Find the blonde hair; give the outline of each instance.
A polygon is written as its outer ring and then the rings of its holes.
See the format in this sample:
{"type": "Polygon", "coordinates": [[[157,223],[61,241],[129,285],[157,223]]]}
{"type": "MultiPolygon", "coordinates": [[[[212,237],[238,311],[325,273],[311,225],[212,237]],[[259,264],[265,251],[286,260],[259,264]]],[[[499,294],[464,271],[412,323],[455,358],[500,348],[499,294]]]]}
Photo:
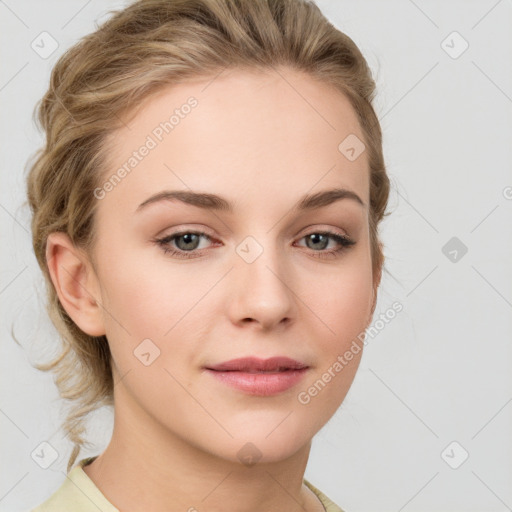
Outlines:
{"type": "Polygon", "coordinates": [[[39,370],[52,371],[61,397],[70,401],[72,406],[62,426],[66,435],[74,444],[67,468],[69,472],[86,441],[83,437],[87,415],[103,405],[113,405],[113,382],[109,348],[106,336],[89,336],[77,327],[61,305],[49,274],[45,254],[47,236],[53,232],[65,232],[76,246],[90,251],[94,242],[94,214],[97,202],[93,194],[107,166],[105,138],[122,125],[122,115],[134,113],[142,107],[143,101],[161,89],[192,78],[214,76],[226,67],[269,70],[278,65],[287,65],[337,89],[347,97],[357,115],[364,136],[370,173],[370,215],[369,222],[373,272],[381,271],[384,258],[376,227],[385,214],[389,192],[389,183],[383,159],[381,129],[372,105],[376,86],[365,59],[353,41],[333,26],[311,0],[140,0],[116,12],[93,33],[89,34],[65,52],[52,70],[49,88],[37,106],[38,121],[46,133],[46,145],[35,154],[27,176],[27,195],[32,214],[32,238],[34,251],[46,283],[48,313],[62,339],[62,349],[57,357],[48,363],[36,365],[39,370]]]}

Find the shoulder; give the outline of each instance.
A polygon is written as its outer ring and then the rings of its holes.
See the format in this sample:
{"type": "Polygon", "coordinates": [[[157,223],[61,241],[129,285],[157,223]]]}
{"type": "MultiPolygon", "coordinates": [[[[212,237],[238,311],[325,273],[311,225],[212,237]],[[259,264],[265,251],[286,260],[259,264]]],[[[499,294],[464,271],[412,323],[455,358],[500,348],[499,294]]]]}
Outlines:
{"type": "Polygon", "coordinates": [[[317,488],[315,486],[305,479],[304,478],[304,482],[308,487],[309,489],[315,493],[322,503],[326,511],[327,512],[345,512],[338,505],[331,500],[317,488]]]}
{"type": "Polygon", "coordinates": [[[95,458],[93,456],[80,461],[66,476],[60,487],[47,499],[41,504],[30,510],[30,512],[67,512],[72,510],[74,512],[98,512],[99,509],[103,512],[119,512],[105,497],[83,470],[83,466],[95,458]]]}

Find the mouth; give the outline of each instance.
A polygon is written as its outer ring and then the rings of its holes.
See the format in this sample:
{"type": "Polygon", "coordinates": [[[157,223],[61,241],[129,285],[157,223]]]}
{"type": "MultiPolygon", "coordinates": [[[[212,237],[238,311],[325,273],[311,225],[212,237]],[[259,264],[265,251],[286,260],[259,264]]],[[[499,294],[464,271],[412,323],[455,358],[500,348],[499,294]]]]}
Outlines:
{"type": "Polygon", "coordinates": [[[275,357],[265,360],[253,357],[237,359],[214,365],[204,367],[206,372],[222,383],[250,395],[261,396],[275,395],[283,392],[298,384],[310,367],[306,364],[287,357],[275,357]]]}
{"type": "Polygon", "coordinates": [[[291,370],[301,370],[308,367],[308,365],[287,357],[274,357],[267,359],[261,359],[254,357],[246,357],[228,361],[216,365],[204,367],[207,369],[214,371],[236,371],[248,373],[273,373],[291,370]]]}

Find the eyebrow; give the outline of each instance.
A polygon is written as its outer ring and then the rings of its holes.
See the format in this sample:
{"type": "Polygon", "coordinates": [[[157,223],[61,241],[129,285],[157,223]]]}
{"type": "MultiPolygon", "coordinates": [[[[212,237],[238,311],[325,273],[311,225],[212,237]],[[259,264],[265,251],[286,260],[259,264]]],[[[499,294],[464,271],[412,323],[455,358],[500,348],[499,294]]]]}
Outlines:
{"type": "MultiPolygon", "coordinates": [[[[220,211],[229,213],[233,213],[234,209],[232,203],[220,196],[214,194],[189,191],[172,191],[166,190],[151,196],[140,204],[135,211],[139,212],[149,205],[161,201],[171,201],[176,200],[202,209],[220,211]]],[[[363,207],[367,207],[364,201],[353,191],[343,188],[336,188],[318,192],[314,194],[305,195],[294,205],[293,210],[300,212],[324,207],[340,200],[347,199],[354,201],[363,207]]]]}

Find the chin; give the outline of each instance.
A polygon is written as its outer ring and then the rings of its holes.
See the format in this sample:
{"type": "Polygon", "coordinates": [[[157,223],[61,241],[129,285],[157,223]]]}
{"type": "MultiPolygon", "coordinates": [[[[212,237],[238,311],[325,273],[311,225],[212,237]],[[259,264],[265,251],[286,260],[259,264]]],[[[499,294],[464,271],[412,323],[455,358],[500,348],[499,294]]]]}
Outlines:
{"type": "MultiPolygon", "coordinates": [[[[274,463],[285,460],[291,457],[310,443],[314,433],[301,427],[291,428],[290,426],[284,427],[284,422],[276,428],[279,422],[274,422],[272,428],[257,429],[253,427],[231,432],[235,438],[231,439],[224,435],[222,439],[212,439],[211,446],[204,448],[217,457],[230,461],[248,466],[256,464],[274,463]]],[[[281,416],[285,417],[288,412],[281,416]]]]}

